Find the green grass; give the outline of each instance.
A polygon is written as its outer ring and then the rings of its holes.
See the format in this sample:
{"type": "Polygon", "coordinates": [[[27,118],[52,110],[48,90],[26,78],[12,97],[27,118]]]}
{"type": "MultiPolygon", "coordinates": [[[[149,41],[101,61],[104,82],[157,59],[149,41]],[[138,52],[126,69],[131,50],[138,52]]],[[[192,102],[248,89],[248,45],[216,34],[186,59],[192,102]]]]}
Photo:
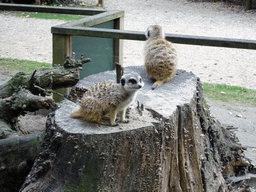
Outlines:
{"type": "Polygon", "coordinates": [[[203,85],[204,96],[205,96],[211,99],[217,100],[221,100],[225,102],[233,103],[246,104],[256,105],[256,90],[249,89],[241,87],[235,86],[231,86],[223,84],[216,84],[206,83],[202,83],[203,85]]]}
{"type": "Polygon", "coordinates": [[[87,17],[83,15],[75,15],[65,14],[49,13],[32,12],[14,12],[14,14],[12,15],[19,17],[30,18],[47,19],[55,19],[59,20],[72,21],[81,19],[87,17]]]}
{"type": "Polygon", "coordinates": [[[48,63],[42,63],[34,61],[25,60],[21,60],[8,58],[0,58],[0,69],[11,70],[9,71],[26,72],[30,72],[35,70],[36,69],[43,68],[47,68],[52,67],[52,64],[48,63]]]}

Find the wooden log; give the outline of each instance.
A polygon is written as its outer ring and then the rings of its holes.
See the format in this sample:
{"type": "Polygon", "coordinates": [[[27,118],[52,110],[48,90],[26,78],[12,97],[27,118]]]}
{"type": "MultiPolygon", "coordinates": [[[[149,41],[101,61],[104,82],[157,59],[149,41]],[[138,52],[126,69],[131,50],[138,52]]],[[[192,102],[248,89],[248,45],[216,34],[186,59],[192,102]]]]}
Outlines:
{"type": "MultiPolygon", "coordinates": [[[[135,71],[141,75],[146,85],[139,92],[135,102],[129,109],[128,115],[130,122],[126,124],[119,123],[119,127],[110,127],[70,118],[70,113],[79,109],[79,105],[67,100],[63,101],[61,107],[53,114],[48,117],[46,134],[42,152],[41,152],[20,191],[24,192],[29,191],[118,191],[157,191],[162,192],[167,191],[186,192],[203,191],[216,192],[229,190],[224,179],[228,176],[235,174],[234,167],[237,157],[243,158],[235,152],[242,149],[228,131],[216,121],[210,117],[209,112],[205,107],[200,80],[191,73],[179,70],[174,79],[155,90],[151,90],[152,82],[147,76],[143,66],[125,68],[124,73],[135,71]],[[222,168],[226,168],[225,175],[222,168]]],[[[89,76],[78,82],[75,90],[82,90],[87,89],[96,82],[103,81],[115,82],[115,71],[109,71],[89,76]]],[[[247,168],[248,164],[242,165],[247,168]]]]}
{"type": "Polygon", "coordinates": [[[41,69],[36,70],[30,73],[26,73],[20,72],[18,73],[6,83],[0,86],[0,119],[2,119],[9,125],[11,129],[18,131],[19,130],[17,120],[18,116],[23,115],[28,111],[32,112],[41,109],[55,109],[56,105],[54,101],[50,97],[43,97],[52,93],[52,89],[56,89],[66,87],[71,87],[76,84],[79,80],[79,69],[82,69],[83,64],[92,61],[88,58],[84,58],[82,55],[80,60],[76,60],[69,57],[67,59],[64,63],[64,67],[57,66],[57,67],[41,69]]]}
{"type": "MultiPolygon", "coordinates": [[[[41,149],[42,144],[44,139],[44,133],[40,132],[41,133],[36,133],[22,136],[22,137],[17,134],[11,134],[12,137],[9,137],[4,139],[0,138],[0,158],[1,156],[0,163],[0,187],[1,191],[9,192],[13,191],[17,191],[22,185],[27,176],[30,171],[37,156],[41,149]]],[[[0,126],[2,129],[2,123],[0,120],[0,126]]],[[[7,125],[5,129],[8,129],[7,125]]]]}

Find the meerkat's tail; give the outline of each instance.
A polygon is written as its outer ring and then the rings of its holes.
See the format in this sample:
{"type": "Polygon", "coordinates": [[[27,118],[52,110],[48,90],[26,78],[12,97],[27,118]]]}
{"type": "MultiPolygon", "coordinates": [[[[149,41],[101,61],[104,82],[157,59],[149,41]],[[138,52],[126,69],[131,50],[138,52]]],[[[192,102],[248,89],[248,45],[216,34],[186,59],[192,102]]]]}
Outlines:
{"type": "Polygon", "coordinates": [[[80,108],[79,110],[74,112],[70,114],[70,117],[75,118],[79,118],[83,117],[83,114],[80,108]]]}

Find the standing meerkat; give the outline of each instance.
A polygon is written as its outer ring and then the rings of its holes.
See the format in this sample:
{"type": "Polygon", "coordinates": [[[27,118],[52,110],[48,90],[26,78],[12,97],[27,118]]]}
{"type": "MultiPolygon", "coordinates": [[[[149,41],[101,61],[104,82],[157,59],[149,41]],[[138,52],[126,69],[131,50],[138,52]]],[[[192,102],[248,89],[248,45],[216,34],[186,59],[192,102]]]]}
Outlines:
{"type": "Polygon", "coordinates": [[[105,125],[109,125],[102,119],[105,115],[109,114],[110,118],[110,125],[114,126],[119,124],[115,123],[117,112],[121,112],[121,122],[128,122],[125,117],[126,115],[126,110],[129,105],[135,98],[138,90],[143,87],[144,84],[139,74],[135,73],[130,74],[122,75],[121,79],[120,84],[107,82],[102,82],[95,84],[86,91],[81,100],[81,106],[79,110],[71,114],[71,118],[82,118],[87,121],[94,122],[105,125]]]}
{"type": "Polygon", "coordinates": [[[173,78],[176,73],[177,64],[178,60],[176,51],[172,43],[166,40],[165,41],[165,36],[161,26],[157,25],[152,25],[147,28],[146,35],[147,39],[144,50],[145,58],[145,66],[149,77],[155,80],[155,82],[152,87],[152,89],[154,89],[169,81],[173,78]]]}

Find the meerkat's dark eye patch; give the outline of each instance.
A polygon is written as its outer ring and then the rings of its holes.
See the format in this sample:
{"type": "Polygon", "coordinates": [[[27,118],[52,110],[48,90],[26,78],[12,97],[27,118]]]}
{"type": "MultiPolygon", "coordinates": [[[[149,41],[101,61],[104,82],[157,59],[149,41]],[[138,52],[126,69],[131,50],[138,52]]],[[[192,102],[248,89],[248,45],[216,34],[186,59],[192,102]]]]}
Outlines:
{"type": "Polygon", "coordinates": [[[147,37],[150,37],[150,31],[148,29],[147,33],[147,37]]]}
{"type": "Polygon", "coordinates": [[[125,84],[125,79],[121,79],[121,85],[124,86],[125,84]]]}
{"type": "Polygon", "coordinates": [[[134,79],[130,79],[128,82],[132,84],[137,84],[137,81],[134,79]]]}

